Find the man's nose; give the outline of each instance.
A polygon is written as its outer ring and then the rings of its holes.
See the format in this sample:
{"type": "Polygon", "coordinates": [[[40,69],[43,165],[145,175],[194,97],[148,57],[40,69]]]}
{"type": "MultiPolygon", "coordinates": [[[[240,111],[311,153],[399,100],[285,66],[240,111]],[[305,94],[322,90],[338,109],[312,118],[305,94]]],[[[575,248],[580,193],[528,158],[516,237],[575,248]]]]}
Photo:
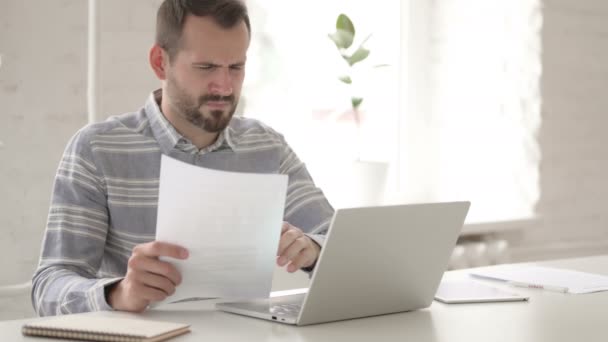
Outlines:
{"type": "Polygon", "coordinates": [[[232,84],[232,79],[228,68],[220,68],[215,74],[211,83],[210,84],[210,93],[225,96],[231,95],[233,91],[232,84]]]}

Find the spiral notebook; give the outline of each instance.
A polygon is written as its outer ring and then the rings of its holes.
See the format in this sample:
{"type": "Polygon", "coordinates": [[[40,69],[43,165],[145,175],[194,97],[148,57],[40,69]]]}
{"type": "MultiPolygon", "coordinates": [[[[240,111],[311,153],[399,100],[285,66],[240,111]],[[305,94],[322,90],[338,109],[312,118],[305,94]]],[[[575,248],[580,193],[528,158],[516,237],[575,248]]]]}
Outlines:
{"type": "Polygon", "coordinates": [[[28,336],[35,336],[92,341],[123,342],[152,342],[163,341],[182,334],[188,333],[190,326],[186,324],[168,322],[152,321],[137,319],[132,319],[105,317],[97,317],[89,315],[67,315],[26,323],[22,328],[22,334],[28,336]]]}

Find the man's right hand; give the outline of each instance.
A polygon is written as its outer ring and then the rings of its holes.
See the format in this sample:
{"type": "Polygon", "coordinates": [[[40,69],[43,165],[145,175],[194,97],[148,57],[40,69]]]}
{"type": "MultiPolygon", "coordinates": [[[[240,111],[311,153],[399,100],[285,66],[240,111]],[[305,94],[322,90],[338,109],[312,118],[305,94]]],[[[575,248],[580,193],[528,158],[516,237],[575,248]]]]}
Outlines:
{"type": "Polygon", "coordinates": [[[181,275],[172,264],[159,260],[160,256],[178,259],[187,259],[189,253],[186,249],[176,245],[157,241],[136,245],[128,262],[128,266],[125,278],[110,287],[106,297],[108,304],[113,308],[117,310],[136,312],[143,312],[150,303],[163,300],[174,293],[176,288],[181,282],[181,275]]]}

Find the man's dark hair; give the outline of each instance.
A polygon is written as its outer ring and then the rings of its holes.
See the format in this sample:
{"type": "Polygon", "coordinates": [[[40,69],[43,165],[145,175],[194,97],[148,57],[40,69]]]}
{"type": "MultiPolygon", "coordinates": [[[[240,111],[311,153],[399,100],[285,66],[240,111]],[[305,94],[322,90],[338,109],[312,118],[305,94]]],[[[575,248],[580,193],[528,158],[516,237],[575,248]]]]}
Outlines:
{"type": "Polygon", "coordinates": [[[188,15],[192,15],[200,17],[205,16],[210,16],[222,27],[227,28],[231,28],[244,21],[248,31],[251,35],[251,28],[247,9],[242,0],[164,0],[157,13],[156,37],[156,43],[168,53],[171,60],[174,57],[180,46],[180,41],[185,20],[188,15]]]}

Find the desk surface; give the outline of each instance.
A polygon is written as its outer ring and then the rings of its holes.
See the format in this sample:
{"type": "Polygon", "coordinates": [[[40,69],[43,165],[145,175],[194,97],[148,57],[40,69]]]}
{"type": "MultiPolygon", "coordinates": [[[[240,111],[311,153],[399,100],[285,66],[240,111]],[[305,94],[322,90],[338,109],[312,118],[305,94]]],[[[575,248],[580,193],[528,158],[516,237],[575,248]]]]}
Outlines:
{"type": "MultiPolygon", "coordinates": [[[[189,323],[193,332],[171,340],[176,342],[197,341],[366,341],[374,340],[391,341],[485,341],[550,342],[569,341],[608,341],[608,292],[579,295],[564,294],[540,290],[519,288],[515,291],[530,295],[530,302],[467,304],[455,304],[449,305],[435,302],[427,309],[410,312],[301,327],[296,327],[235,315],[214,310],[212,301],[182,303],[161,309],[151,310],[136,316],[141,318],[189,323]]],[[[534,263],[538,265],[560,267],[608,275],[608,255],[594,257],[534,263]]],[[[0,341],[58,341],[49,339],[23,337],[20,332],[21,325],[34,319],[0,322],[0,341]]],[[[97,312],[88,314],[107,316],[135,316],[129,313],[107,312],[97,312]]],[[[446,277],[463,277],[465,271],[446,272],[446,277]]]]}

